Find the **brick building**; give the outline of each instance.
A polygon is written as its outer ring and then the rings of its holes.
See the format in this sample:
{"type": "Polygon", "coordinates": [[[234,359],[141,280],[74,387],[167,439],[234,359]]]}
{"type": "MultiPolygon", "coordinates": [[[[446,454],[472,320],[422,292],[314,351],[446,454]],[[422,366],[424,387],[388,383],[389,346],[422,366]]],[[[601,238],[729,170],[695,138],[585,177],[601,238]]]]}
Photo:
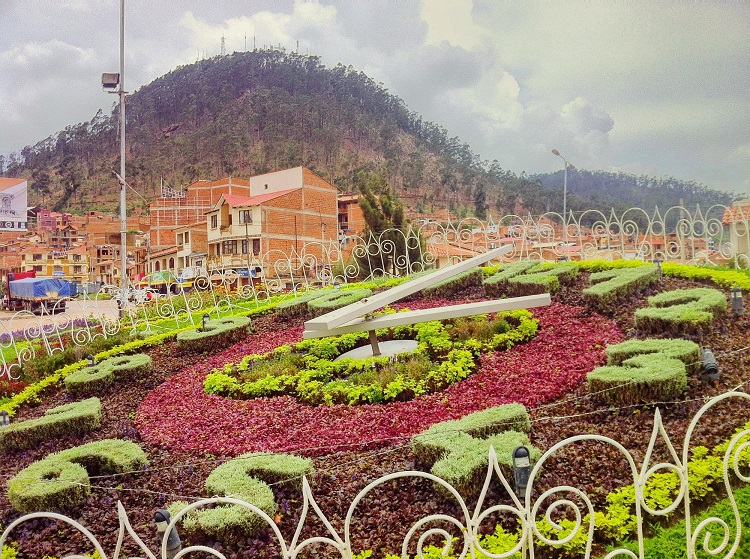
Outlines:
{"type": "Polygon", "coordinates": [[[337,189],[332,185],[305,168],[299,167],[258,176],[249,179],[251,196],[223,194],[206,216],[209,265],[235,268],[241,276],[246,276],[250,260],[255,256],[270,254],[270,261],[264,263],[273,266],[275,259],[299,250],[308,243],[308,253],[320,257],[323,251],[320,246],[315,247],[314,243],[329,242],[338,238],[338,222],[337,189]]]}

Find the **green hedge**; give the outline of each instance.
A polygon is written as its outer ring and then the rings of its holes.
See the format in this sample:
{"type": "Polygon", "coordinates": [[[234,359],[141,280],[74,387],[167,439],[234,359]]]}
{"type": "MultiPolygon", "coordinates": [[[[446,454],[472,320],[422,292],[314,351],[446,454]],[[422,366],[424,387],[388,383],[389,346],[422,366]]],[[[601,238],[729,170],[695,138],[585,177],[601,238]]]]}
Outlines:
{"type": "Polygon", "coordinates": [[[722,288],[726,289],[730,289],[735,286],[739,286],[744,291],[750,291],[750,278],[747,273],[742,271],[728,270],[720,270],[710,267],[699,267],[675,263],[666,262],[662,264],[663,273],[667,276],[679,277],[690,280],[697,281],[710,281],[722,288]]]}
{"type": "Polygon", "coordinates": [[[486,295],[496,297],[506,294],[508,287],[508,283],[511,278],[518,276],[541,263],[537,260],[529,260],[527,261],[520,261],[509,264],[504,264],[500,266],[498,271],[487,278],[482,282],[486,295]]]}
{"type": "Polygon", "coordinates": [[[634,315],[636,328],[643,332],[656,334],[663,333],[669,335],[691,333],[710,329],[714,318],[726,312],[727,306],[726,296],[719,290],[708,288],[696,288],[665,292],[648,298],[648,308],[638,309],[634,315]]]}
{"type": "Polygon", "coordinates": [[[561,285],[569,282],[576,278],[578,273],[578,264],[574,262],[566,262],[557,264],[547,263],[540,264],[527,270],[526,273],[510,278],[508,282],[509,294],[513,296],[523,296],[544,293],[552,293],[559,290],[561,285]]]}
{"type": "Polygon", "coordinates": [[[323,295],[327,290],[310,290],[294,298],[283,301],[276,306],[274,312],[280,317],[287,319],[307,316],[308,311],[307,307],[307,303],[312,300],[323,295]]]}
{"type": "Polygon", "coordinates": [[[7,497],[13,507],[20,512],[50,511],[64,509],[79,505],[90,495],[89,475],[115,474],[137,470],[148,463],[146,455],[140,446],[132,442],[118,439],[105,439],[65,450],[35,462],[22,470],[7,482],[7,497]]]}
{"type": "Polygon", "coordinates": [[[701,348],[693,342],[681,339],[652,339],[640,340],[634,339],[606,348],[607,365],[593,370],[587,376],[588,391],[596,394],[596,398],[608,404],[629,404],[656,401],[675,398],[683,394],[687,387],[687,371],[697,371],[701,362],[701,348]]]}
{"type": "Polygon", "coordinates": [[[310,300],[307,304],[309,314],[313,317],[319,316],[361,300],[372,295],[372,290],[364,288],[356,288],[354,289],[337,289],[324,291],[321,296],[310,300]]]}
{"type": "Polygon", "coordinates": [[[250,332],[251,326],[251,318],[242,316],[230,316],[207,321],[205,330],[200,328],[183,331],[177,334],[178,347],[183,351],[198,353],[214,349],[227,347],[245,339],[250,332]]]}
{"type": "Polygon", "coordinates": [[[411,438],[411,445],[416,459],[420,465],[431,466],[430,472],[446,481],[464,495],[473,494],[479,491],[488,465],[489,447],[494,447],[499,465],[508,479],[512,479],[512,452],[518,446],[523,445],[529,448],[532,460],[536,460],[541,456],[541,452],[530,444],[527,433],[530,428],[530,420],[524,405],[514,403],[491,408],[465,416],[458,420],[446,421],[434,425],[427,430],[411,438]]]}
{"type": "Polygon", "coordinates": [[[654,267],[641,266],[600,271],[591,274],[589,280],[592,286],[583,290],[582,294],[587,305],[599,312],[607,314],[615,310],[614,304],[617,300],[637,292],[643,289],[659,280],[658,270],[654,267]]]}
{"type": "Polygon", "coordinates": [[[82,434],[101,427],[101,402],[97,397],[63,405],[47,410],[44,416],[15,423],[0,428],[0,450],[5,451],[11,449],[25,449],[34,447],[45,441],[72,434],[82,434]]]}
{"type": "Polygon", "coordinates": [[[73,393],[102,391],[108,388],[116,381],[126,378],[136,378],[151,372],[153,367],[151,358],[145,354],[136,354],[109,358],[93,366],[83,368],[76,371],[64,378],[65,387],[73,393]]]}
{"type": "MultiPolygon", "coordinates": [[[[205,483],[206,492],[213,496],[230,496],[253,504],[271,517],[276,513],[277,507],[270,484],[300,489],[303,476],[312,474],[314,470],[312,460],[288,454],[246,453],[221,465],[211,472],[205,483]]],[[[227,539],[236,536],[237,532],[252,533],[267,526],[266,522],[257,514],[244,507],[237,505],[223,505],[210,509],[201,509],[189,512],[182,519],[182,524],[185,530],[190,533],[199,530],[212,537],[227,539]]],[[[184,502],[176,502],[168,507],[173,517],[188,504],[184,502]]]]}
{"type": "Polygon", "coordinates": [[[482,268],[477,268],[468,270],[454,276],[422,290],[421,295],[426,298],[448,298],[463,290],[473,287],[478,287],[482,285],[484,276],[482,268]]]}

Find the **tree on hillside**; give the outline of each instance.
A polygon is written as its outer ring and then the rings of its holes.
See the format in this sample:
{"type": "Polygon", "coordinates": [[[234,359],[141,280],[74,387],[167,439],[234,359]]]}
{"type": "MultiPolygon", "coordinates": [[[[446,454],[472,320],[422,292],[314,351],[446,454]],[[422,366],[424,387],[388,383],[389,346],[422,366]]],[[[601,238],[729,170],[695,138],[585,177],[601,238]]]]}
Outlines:
{"type": "Polygon", "coordinates": [[[421,270],[423,265],[424,241],[419,233],[412,229],[409,221],[406,217],[403,203],[395,194],[394,189],[382,174],[364,171],[360,171],[355,178],[355,183],[360,194],[359,202],[366,224],[364,236],[368,249],[366,254],[357,255],[358,264],[365,275],[402,275],[421,270]]]}

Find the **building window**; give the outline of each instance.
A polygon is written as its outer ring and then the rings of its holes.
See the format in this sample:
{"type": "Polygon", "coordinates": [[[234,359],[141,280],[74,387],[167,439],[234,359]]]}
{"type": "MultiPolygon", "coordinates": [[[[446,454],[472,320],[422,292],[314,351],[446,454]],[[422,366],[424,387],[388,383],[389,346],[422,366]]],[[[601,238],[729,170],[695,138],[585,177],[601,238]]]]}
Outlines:
{"type": "Polygon", "coordinates": [[[73,261],[76,262],[80,262],[81,260],[81,255],[79,254],[74,254],[73,257],[73,261]]]}
{"type": "Polygon", "coordinates": [[[41,261],[42,259],[42,254],[38,254],[37,253],[33,254],[33,260],[36,261],[41,261]]]}
{"type": "Polygon", "coordinates": [[[235,240],[222,241],[222,253],[226,255],[227,254],[237,254],[237,241],[235,240]]]}
{"type": "Polygon", "coordinates": [[[40,265],[36,265],[32,267],[35,272],[42,272],[42,268],[44,268],[40,265]]]}
{"type": "Polygon", "coordinates": [[[212,229],[216,229],[218,226],[218,215],[211,215],[210,218],[210,226],[212,229]]]}
{"type": "Polygon", "coordinates": [[[253,222],[251,215],[251,210],[240,210],[239,213],[239,223],[242,224],[252,224],[253,222]]]}
{"type": "Polygon", "coordinates": [[[186,244],[190,242],[189,239],[189,232],[185,232],[184,235],[184,244],[186,244]]]}
{"type": "Polygon", "coordinates": [[[65,271],[64,270],[62,266],[55,265],[53,268],[53,272],[61,273],[65,271]]]}
{"type": "Polygon", "coordinates": [[[253,239],[253,255],[258,255],[260,252],[260,239],[253,239]]]}
{"type": "Polygon", "coordinates": [[[82,266],[78,265],[76,267],[75,265],[73,270],[74,274],[81,274],[83,273],[82,268],[82,266]]]}
{"type": "Polygon", "coordinates": [[[249,243],[248,239],[243,239],[241,243],[242,247],[242,253],[243,255],[248,254],[249,243]]]}

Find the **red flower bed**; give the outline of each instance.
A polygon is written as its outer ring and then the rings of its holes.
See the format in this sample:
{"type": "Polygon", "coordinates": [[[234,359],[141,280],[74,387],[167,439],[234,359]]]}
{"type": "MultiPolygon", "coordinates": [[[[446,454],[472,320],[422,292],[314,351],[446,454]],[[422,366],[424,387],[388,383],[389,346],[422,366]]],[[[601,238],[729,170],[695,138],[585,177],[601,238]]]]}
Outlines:
{"type": "MultiPolygon", "coordinates": [[[[269,334],[252,336],[246,341],[208,359],[199,367],[179,372],[147,396],[139,407],[136,421],[142,437],[152,443],[189,452],[234,455],[249,451],[295,452],[307,455],[317,455],[347,449],[374,448],[395,440],[408,438],[436,423],[509,402],[520,402],[531,408],[560,396],[583,382],[587,373],[604,362],[604,347],[622,341],[623,337],[613,321],[598,315],[585,315],[581,308],[554,303],[548,307],[533,310],[540,323],[539,333],[535,339],[508,352],[500,352],[483,356],[480,370],[467,379],[442,391],[410,401],[381,405],[313,407],[304,405],[289,397],[236,400],[204,394],[202,381],[211,369],[239,359],[249,353],[262,353],[285,343],[294,343],[301,338],[301,327],[269,334]]],[[[411,309],[427,306],[440,306],[440,301],[408,303],[411,309]]]]}

